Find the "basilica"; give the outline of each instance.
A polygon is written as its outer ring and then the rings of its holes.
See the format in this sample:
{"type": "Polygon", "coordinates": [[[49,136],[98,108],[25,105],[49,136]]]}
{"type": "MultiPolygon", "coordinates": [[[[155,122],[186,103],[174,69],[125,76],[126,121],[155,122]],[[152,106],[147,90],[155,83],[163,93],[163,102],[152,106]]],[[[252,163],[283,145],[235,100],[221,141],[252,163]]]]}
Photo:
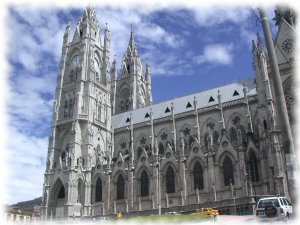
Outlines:
{"type": "MultiPolygon", "coordinates": [[[[121,63],[118,67],[115,59],[110,65],[110,32],[106,25],[102,41],[100,37],[99,27],[94,8],[86,7],[71,38],[69,25],[65,28],[61,57],[57,79],[46,167],[44,176],[42,213],[45,219],[65,219],[111,215],[121,212],[128,216],[159,214],[175,211],[182,212],[191,212],[204,207],[213,207],[218,209],[221,214],[253,214],[256,199],[263,196],[276,195],[290,196],[287,178],[287,172],[277,111],[267,53],[260,36],[252,43],[253,65],[254,77],[251,81],[237,82],[152,105],[151,71],[149,63],[142,65],[132,30],[129,36],[129,42],[121,63]]],[[[274,44],[286,99],[290,122],[294,121],[291,107],[294,103],[293,86],[294,62],[293,52],[295,39],[295,25],[283,17],[278,20],[278,31],[274,44]]]]}

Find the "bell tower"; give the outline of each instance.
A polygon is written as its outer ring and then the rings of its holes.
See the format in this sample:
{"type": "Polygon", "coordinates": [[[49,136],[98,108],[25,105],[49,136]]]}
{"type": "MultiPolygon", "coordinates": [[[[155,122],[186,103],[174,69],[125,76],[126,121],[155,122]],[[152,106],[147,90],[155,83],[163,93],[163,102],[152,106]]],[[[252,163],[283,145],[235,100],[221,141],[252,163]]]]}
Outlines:
{"type": "Polygon", "coordinates": [[[76,27],[72,41],[70,41],[70,24],[66,27],[63,39],[63,43],[54,102],[51,130],[49,137],[49,143],[46,169],[44,177],[43,198],[43,216],[45,219],[50,218],[67,218],[81,216],[89,216],[91,211],[91,187],[92,171],[96,164],[103,167],[107,166],[107,159],[110,158],[112,138],[111,131],[110,79],[109,78],[110,36],[107,24],[104,31],[104,43],[102,46],[98,20],[95,14],[95,9],[88,7],[84,10],[76,27]]]}
{"type": "Polygon", "coordinates": [[[145,74],[142,67],[142,63],[138,53],[134,38],[134,33],[131,29],[131,33],[128,46],[126,51],[123,57],[121,67],[120,73],[118,77],[115,75],[116,71],[116,63],[115,60],[112,69],[112,73],[115,76],[112,76],[112,101],[113,114],[116,114],[124,112],[129,111],[151,105],[152,103],[151,81],[150,66],[147,61],[146,65],[146,69],[145,74]]]}

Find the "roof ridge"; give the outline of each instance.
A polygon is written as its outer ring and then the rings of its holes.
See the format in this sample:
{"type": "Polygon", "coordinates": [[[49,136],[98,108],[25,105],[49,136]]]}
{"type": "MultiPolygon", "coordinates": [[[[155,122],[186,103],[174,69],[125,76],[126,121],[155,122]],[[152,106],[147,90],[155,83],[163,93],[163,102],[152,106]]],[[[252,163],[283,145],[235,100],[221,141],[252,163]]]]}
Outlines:
{"type": "MultiPolygon", "coordinates": [[[[154,105],[169,101],[184,97],[191,95],[196,94],[202,93],[210,90],[219,88],[235,84],[242,84],[247,81],[249,82],[250,81],[254,79],[252,78],[249,77],[249,78],[241,80],[241,79],[234,81],[224,83],[214,87],[210,87],[201,89],[198,91],[193,92],[189,94],[184,94],[179,96],[171,97],[171,98],[160,101],[153,104],[154,105]]],[[[246,85],[247,87],[247,84],[246,85]]]]}

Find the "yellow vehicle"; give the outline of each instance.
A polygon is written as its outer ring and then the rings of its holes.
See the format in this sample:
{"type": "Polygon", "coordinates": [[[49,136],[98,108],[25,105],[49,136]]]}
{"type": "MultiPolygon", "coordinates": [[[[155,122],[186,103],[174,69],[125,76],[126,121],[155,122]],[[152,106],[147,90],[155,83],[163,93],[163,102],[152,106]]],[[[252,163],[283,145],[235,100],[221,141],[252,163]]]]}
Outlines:
{"type": "Polygon", "coordinates": [[[215,215],[219,215],[219,214],[218,210],[215,210],[211,208],[201,208],[201,210],[191,213],[191,215],[204,215],[208,216],[215,215]]]}

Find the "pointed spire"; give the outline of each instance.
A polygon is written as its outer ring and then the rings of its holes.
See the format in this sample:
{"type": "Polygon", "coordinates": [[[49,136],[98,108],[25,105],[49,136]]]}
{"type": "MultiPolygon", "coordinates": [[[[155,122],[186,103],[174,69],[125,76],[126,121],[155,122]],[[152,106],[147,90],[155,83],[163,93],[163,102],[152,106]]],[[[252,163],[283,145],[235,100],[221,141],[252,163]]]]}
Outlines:
{"type": "Polygon", "coordinates": [[[134,47],[135,47],[134,34],[133,30],[133,26],[134,25],[130,24],[131,28],[131,33],[129,42],[129,46],[132,51],[133,51],[134,47]]]}
{"type": "Polygon", "coordinates": [[[257,34],[257,48],[259,52],[263,52],[263,46],[261,38],[258,32],[257,34]]]}
{"type": "Polygon", "coordinates": [[[108,24],[106,22],[106,25],[104,33],[104,47],[106,51],[109,51],[110,47],[110,33],[108,28],[108,24]]]}
{"type": "Polygon", "coordinates": [[[220,122],[222,126],[222,130],[225,130],[225,123],[224,119],[223,108],[221,100],[221,95],[219,89],[218,91],[218,101],[221,114],[221,121],[220,122]]]}
{"type": "Polygon", "coordinates": [[[116,74],[117,76],[116,71],[117,71],[116,68],[116,63],[117,65],[116,59],[116,55],[114,55],[114,59],[112,64],[111,73],[111,81],[114,81],[116,78],[116,74]]]}
{"type": "Polygon", "coordinates": [[[127,54],[128,56],[131,55],[136,56],[138,55],[136,46],[134,38],[133,26],[134,25],[130,24],[131,28],[131,32],[130,36],[129,43],[127,50],[127,54]]]}
{"type": "Polygon", "coordinates": [[[148,63],[148,57],[146,60],[146,65],[145,78],[146,82],[150,84],[151,82],[150,66],[148,63]]]}
{"type": "Polygon", "coordinates": [[[245,83],[243,83],[243,86],[244,98],[247,98],[247,86],[246,88],[245,83]]]}
{"type": "Polygon", "coordinates": [[[68,44],[69,40],[70,26],[71,28],[70,19],[68,22],[68,25],[66,26],[63,38],[63,44],[64,46],[68,44]]]}

